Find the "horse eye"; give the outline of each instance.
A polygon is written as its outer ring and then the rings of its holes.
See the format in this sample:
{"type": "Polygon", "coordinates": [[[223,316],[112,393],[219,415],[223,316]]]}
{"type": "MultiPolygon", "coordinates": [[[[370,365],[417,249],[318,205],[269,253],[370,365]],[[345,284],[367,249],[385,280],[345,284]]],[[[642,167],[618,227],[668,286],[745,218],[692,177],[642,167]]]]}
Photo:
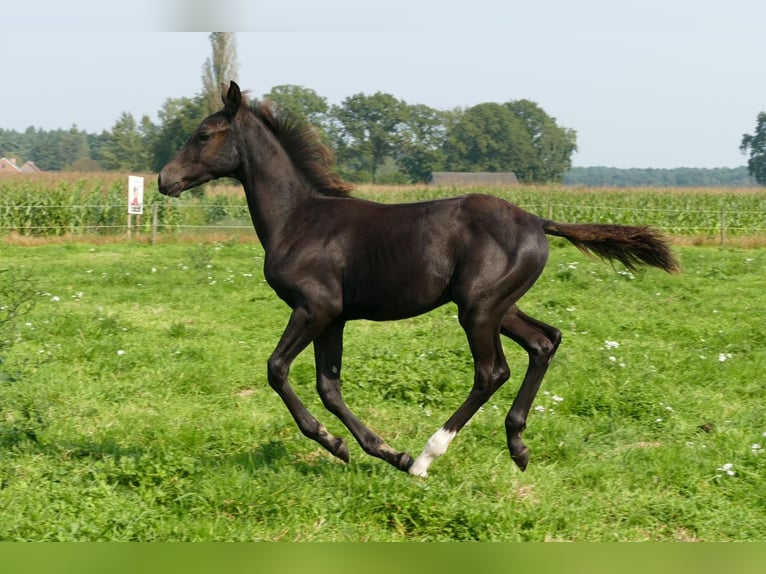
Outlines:
{"type": "Polygon", "coordinates": [[[204,142],[210,139],[210,133],[206,132],[200,132],[197,137],[200,141],[204,142]]]}

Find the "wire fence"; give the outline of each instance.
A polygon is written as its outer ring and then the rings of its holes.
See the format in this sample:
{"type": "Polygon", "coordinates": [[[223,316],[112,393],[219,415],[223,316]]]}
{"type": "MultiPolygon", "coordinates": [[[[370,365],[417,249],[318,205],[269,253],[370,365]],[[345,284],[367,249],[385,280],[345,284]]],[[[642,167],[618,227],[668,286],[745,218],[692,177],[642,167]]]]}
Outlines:
{"type": "MultiPolygon", "coordinates": [[[[0,235],[51,236],[100,234],[107,235],[149,235],[153,242],[159,235],[189,232],[219,232],[253,230],[246,205],[216,201],[209,203],[151,203],[142,215],[129,215],[126,202],[100,205],[0,205],[0,235]]],[[[540,216],[561,221],[605,223],[632,225],[653,225],[674,236],[717,238],[723,246],[730,237],[766,236],[766,209],[740,209],[735,206],[725,206],[714,209],[692,209],[687,206],[669,207],[604,205],[552,202],[530,203],[519,202],[519,206],[540,216]]]]}

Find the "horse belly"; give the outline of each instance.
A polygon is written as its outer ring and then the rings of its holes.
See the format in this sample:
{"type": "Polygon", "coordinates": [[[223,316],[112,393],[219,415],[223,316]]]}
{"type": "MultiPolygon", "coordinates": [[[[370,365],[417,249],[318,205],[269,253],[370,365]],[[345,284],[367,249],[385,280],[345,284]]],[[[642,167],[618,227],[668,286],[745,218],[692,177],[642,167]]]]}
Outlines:
{"type": "Polygon", "coordinates": [[[430,269],[425,266],[417,266],[396,267],[388,270],[369,268],[344,277],[344,315],[351,319],[366,319],[379,321],[401,319],[425,313],[451,300],[448,293],[449,275],[430,269]]]}

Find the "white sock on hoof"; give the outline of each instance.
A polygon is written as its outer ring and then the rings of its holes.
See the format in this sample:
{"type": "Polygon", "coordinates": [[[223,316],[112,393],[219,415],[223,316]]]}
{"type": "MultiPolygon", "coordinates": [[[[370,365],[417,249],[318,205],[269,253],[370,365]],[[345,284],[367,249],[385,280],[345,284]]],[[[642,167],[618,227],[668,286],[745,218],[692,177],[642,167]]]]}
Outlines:
{"type": "Polygon", "coordinates": [[[446,452],[449,445],[456,435],[454,431],[446,431],[443,427],[438,430],[430,437],[421,453],[416,459],[410,468],[409,473],[415,476],[423,477],[427,477],[427,471],[432,462],[438,457],[443,455],[446,452]]]}

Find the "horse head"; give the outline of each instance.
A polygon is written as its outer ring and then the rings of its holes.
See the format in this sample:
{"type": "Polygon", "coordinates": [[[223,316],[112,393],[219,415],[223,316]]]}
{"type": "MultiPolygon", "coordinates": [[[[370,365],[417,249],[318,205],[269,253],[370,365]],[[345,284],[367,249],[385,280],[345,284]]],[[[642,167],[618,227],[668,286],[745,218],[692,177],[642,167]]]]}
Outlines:
{"type": "Polygon", "coordinates": [[[237,177],[237,172],[241,159],[237,138],[236,121],[246,101],[238,85],[233,81],[227,86],[222,84],[223,109],[207,117],[192,134],[185,145],[161,171],[158,178],[159,191],[165,195],[177,197],[184,191],[220,177],[237,177]]]}

